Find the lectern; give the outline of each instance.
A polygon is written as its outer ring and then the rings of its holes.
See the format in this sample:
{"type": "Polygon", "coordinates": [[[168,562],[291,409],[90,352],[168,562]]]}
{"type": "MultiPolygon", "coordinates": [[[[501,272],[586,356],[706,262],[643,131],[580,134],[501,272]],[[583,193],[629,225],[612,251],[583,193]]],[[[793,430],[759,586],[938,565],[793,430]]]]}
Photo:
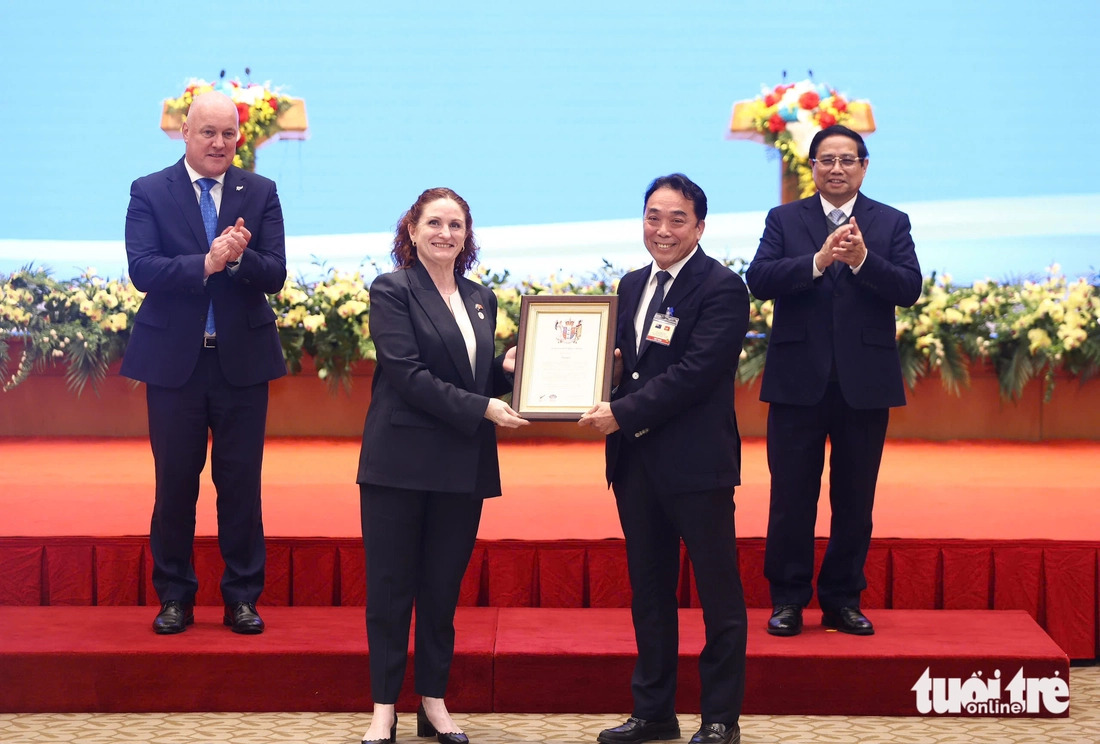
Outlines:
{"type": "MultiPolygon", "coordinates": [[[[751,99],[735,102],[733,109],[727,138],[748,140],[765,143],[765,135],[754,126],[753,112],[757,102],[751,99]]],[[[865,101],[849,101],[847,105],[847,116],[840,123],[858,132],[868,134],[875,131],[871,105],[865,101]]],[[[781,203],[787,203],[802,198],[797,172],[791,172],[787,167],[786,163],[781,160],[780,164],[781,186],[781,203]]],[[[820,128],[814,127],[807,133],[811,137],[820,128]]]]}

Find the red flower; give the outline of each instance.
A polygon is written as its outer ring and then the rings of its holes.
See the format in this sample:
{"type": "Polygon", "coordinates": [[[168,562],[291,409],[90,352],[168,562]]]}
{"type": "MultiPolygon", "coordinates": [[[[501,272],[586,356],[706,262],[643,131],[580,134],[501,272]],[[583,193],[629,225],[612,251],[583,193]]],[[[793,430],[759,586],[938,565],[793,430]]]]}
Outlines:
{"type": "Polygon", "coordinates": [[[799,99],[799,104],[803,109],[812,110],[818,106],[820,102],[820,97],[817,92],[811,90],[802,94],[799,99]]]}
{"type": "Polygon", "coordinates": [[[777,134],[785,130],[786,128],[786,122],[778,113],[774,113],[769,119],[767,124],[770,131],[777,134]]]}
{"type": "Polygon", "coordinates": [[[246,136],[244,130],[240,130],[239,137],[235,146],[238,150],[245,145],[246,136]]]}
{"type": "Polygon", "coordinates": [[[276,96],[272,95],[273,96],[268,96],[265,100],[268,106],[270,106],[273,111],[278,111],[278,100],[276,96]]]}
{"type": "Polygon", "coordinates": [[[236,105],[239,117],[239,123],[243,124],[250,120],[250,106],[247,104],[239,101],[236,105]]]}
{"type": "Polygon", "coordinates": [[[833,108],[837,111],[841,113],[847,111],[847,102],[842,98],[834,94],[833,108]]]}
{"type": "Polygon", "coordinates": [[[819,114],[819,124],[822,129],[827,128],[835,124],[837,120],[832,114],[826,111],[824,111],[819,114]]]}
{"type": "Polygon", "coordinates": [[[781,99],[781,94],[769,93],[764,98],[764,103],[766,107],[770,107],[778,103],[781,99]]]}

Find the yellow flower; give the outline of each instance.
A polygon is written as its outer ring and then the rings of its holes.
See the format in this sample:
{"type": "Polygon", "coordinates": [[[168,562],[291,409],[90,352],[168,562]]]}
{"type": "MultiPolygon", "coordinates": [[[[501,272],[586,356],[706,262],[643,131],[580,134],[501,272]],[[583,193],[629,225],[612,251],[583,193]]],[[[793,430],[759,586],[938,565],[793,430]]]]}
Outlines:
{"type": "Polygon", "coordinates": [[[113,309],[117,307],[119,303],[117,297],[104,290],[97,290],[93,296],[92,301],[102,307],[109,309],[113,309]]]}
{"type": "Polygon", "coordinates": [[[506,339],[510,338],[516,333],[518,329],[515,323],[502,307],[498,305],[497,314],[497,322],[496,326],[495,337],[499,339],[506,339]]]}
{"type": "Polygon", "coordinates": [[[310,315],[305,317],[302,322],[305,329],[309,332],[314,332],[326,326],[324,315],[310,315]]]}
{"type": "Polygon", "coordinates": [[[101,329],[112,332],[119,332],[126,329],[128,324],[128,315],[124,312],[121,312],[109,315],[100,323],[101,329]]]}
{"type": "Polygon", "coordinates": [[[967,321],[971,320],[973,315],[980,311],[981,306],[979,300],[972,296],[968,296],[961,299],[957,304],[959,311],[965,315],[967,321]]]}
{"type": "Polygon", "coordinates": [[[368,305],[362,301],[354,300],[350,300],[337,307],[337,314],[344,319],[351,317],[358,316],[367,311],[368,305]]]}
{"type": "Polygon", "coordinates": [[[86,299],[82,299],[79,304],[80,311],[91,320],[98,322],[103,316],[102,310],[101,310],[90,300],[86,299]]]}
{"type": "Polygon", "coordinates": [[[278,296],[279,300],[290,305],[304,305],[308,300],[308,295],[296,286],[285,286],[278,296]]]}
{"type": "Polygon", "coordinates": [[[1049,336],[1045,330],[1038,328],[1032,328],[1026,333],[1029,341],[1029,351],[1033,354],[1040,349],[1051,347],[1052,342],[1049,336]]]}
{"type": "Polygon", "coordinates": [[[947,323],[954,324],[960,324],[965,323],[967,319],[964,314],[955,308],[950,307],[945,309],[944,314],[944,318],[947,323]]]}
{"type": "Polygon", "coordinates": [[[1088,334],[1083,328],[1075,325],[1067,324],[1058,327],[1057,335],[1066,351],[1070,351],[1077,348],[1087,340],[1088,334]]]}

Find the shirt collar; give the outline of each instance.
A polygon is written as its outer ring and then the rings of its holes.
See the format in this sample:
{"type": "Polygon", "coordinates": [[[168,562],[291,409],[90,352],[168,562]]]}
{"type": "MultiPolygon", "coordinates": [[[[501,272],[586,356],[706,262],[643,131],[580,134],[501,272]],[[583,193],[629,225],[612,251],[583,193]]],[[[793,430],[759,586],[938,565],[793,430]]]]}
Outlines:
{"type": "Polygon", "coordinates": [[[825,215],[828,216],[830,212],[838,208],[843,211],[846,219],[850,217],[853,210],[855,201],[858,197],[858,192],[857,195],[838,207],[836,207],[827,201],[823,196],[819,194],[820,201],[825,215]]]}
{"type": "MultiPolygon", "coordinates": [[[[673,281],[687,262],[692,258],[699,249],[698,243],[688,255],[670,266],[666,269],[670,274],[673,281]]],[[[651,269],[648,281],[652,282],[657,272],[661,270],[654,260],[651,264],[651,269]]]]}
{"type": "MultiPolygon", "coordinates": [[[[193,185],[201,178],[205,178],[201,174],[191,167],[185,157],[184,164],[193,185]]],[[[211,177],[220,185],[224,185],[225,173],[224,173],[216,177],[211,177]]]]}

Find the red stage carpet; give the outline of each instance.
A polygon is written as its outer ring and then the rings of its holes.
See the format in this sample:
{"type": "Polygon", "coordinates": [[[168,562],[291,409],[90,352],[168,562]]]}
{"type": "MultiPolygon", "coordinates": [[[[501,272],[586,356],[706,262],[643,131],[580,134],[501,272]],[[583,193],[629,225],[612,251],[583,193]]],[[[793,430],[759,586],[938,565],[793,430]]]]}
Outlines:
{"type": "MultiPolygon", "coordinates": [[[[1099,442],[914,442],[888,441],[876,507],[875,537],[868,560],[864,608],[911,610],[1025,609],[1073,659],[1095,659],[1098,646],[1098,557],[1100,553],[1099,442]]],[[[2,439],[3,469],[0,497],[0,605],[144,605],[157,603],[149,582],[147,537],[152,495],[152,463],[147,441],[132,439],[2,439]]],[[[630,604],[624,553],[612,497],[603,483],[602,448],[597,442],[506,442],[501,448],[505,496],[487,503],[480,538],[463,587],[463,606],[570,608],[622,608],[630,604]]],[[[271,440],[265,459],[265,524],[268,536],[268,576],[263,606],[355,605],[364,603],[363,563],[355,472],[358,450],[356,440],[271,440]]],[[[744,485],[736,491],[739,549],[743,579],[750,608],[770,606],[762,571],[768,477],[762,440],[744,442],[744,485]]],[[[204,477],[195,560],[200,582],[199,604],[217,605],[220,562],[214,537],[214,493],[204,477]]],[[[686,558],[680,595],[683,608],[697,606],[686,558]]],[[[824,535],[828,511],[825,498],[818,523],[824,535]]]]}
{"type": "MultiPolygon", "coordinates": [[[[886,447],[875,507],[875,538],[1100,540],[1100,442],[941,442],[889,440],[886,447]]],[[[100,536],[147,535],[152,501],[152,457],[146,439],[15,439],[0,439],[4,465],[0,480],[0,536],[100,536]]],[[[604,481],[602,443],[549,441],[501,443],[503,498],[487,501],[479,537],[484,540],[534,540],[622,538],[612,496],[604,481]]],[[[355,439],[273,439],[267,443],[264,474],[264,523],[268,537],[360,537],[358,490],[354,482],[360,445],[355,439]]],[[[762,537],[767,533],[768,473],[763,439],[747,439],[743,445],[742,485],[736,492],[738,536],[762,537]]],[[[198,535],[216,535],[213,487],[205,474],[199,503],[198,535]]],[[[828,503],[822,498],[817,534],[828,534],[828,503]]]]}
{"type": "MultiPolygon", "coordinates": [[[[367,711],[371,706],[367,681],[368,656],[362,607],[267,608],[268,630],[261,636],[241,638],[221,626],[220,608],[198,608],[195,626],[179,636],[156,636],[149,627],[149,611],[132,607],[0,607],[0,712],[291,711],[367,711]],[[264,684],[225,684],[226,679],[264,680],[264,684]]],[[[782,715],[919,715],[918,696],[912,689],[927,669],[931,678],[1001,678],[1004,689],[1017,673],[1030,680],[1069,681],[1069,660],[1025,612],[883,611],[875,614],[878,634],[860,639],[820,628],[817,613],[809,613],[805,632],[797,638],[775,638],[763,632],[768,610],[750,610],[744,713],[782,715]]],[[[465,607],[456,616],[456,650],[447,702],[452,710],[470,712],[622,713],[631,709],[630,682],[636,648],[628,609],[556,609],[465,607]]],[[[705,638],[700,610],[682,609],[677,707],[679,713],[699,713],[698,657],[705,638]]],[[[411,658],[398,708],[406,712],[416,707],[411,658]]],[[[998,717],[1066,715],[1067,710],[1036,705],[1034,710],[996,711],[998,717]]],[[[1009,703],[1008,692],[995,697],[1009,703]]]]}

